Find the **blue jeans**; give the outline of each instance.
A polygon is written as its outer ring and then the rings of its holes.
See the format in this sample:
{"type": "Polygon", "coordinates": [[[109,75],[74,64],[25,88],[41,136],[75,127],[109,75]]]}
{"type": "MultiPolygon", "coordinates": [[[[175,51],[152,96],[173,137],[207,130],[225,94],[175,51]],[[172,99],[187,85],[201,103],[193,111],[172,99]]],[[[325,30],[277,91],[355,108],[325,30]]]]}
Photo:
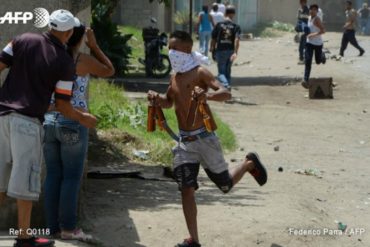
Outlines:
{"type": "Polygon", "coordinates": [[[315,58],[316,64],[318,64],[322,63],[323,54],[322,51],[323,45],[321,45],[319,46],[308,43],[306,43],[305,62],[305,66],[304,81],[308,82],[309,80],[311,71],[313,56],[315,53],[315,58]]]}
{"type": "Polygon", "coordinates": [[[45,190],[45,207],[47,226],[50,230],[52,235],[63,230],[71,231],[76,228],[77,220],[77,212],[78,196],[83,172],[84,162],[87,150],[88,140],[88,129],[84,127],[77,122],[63,117],[60,113],[54,112],[50,112],[45,115],[44,130],[45,130],[44,147],[43,147],[46,166],[46,177],[44,186],[45,190]]]}
{"type": "Polygon", "coordinates": [[[305,50],[306,43],[307,37],[307,35],[303,33],[301,36],[299,46],[299,58],[300,60],[304,60],[305,50]]]}
{"type": "Polygon", "coordinates": [[[368,19],[360,19],[360,25],[362,34],[365,35],[367,34],[368,23],[368,19]]]}
{"type": "Polygon", "coordinates": [[[215,53],[218,69],[218,77],[221,82],[225,87],[229,88],[231,85],[231,71],[232,63],[230,59],[234,52],[233,50],[224,50],[222,51],[216,51],[216,55],[215,53]]]}
{"type": "Polygon", "coordinates": [[[206,56],[208,56],[209,43],[211,36],[211,31],[204,31],[199,33],[199,48],[200,52],[206,56]]]}

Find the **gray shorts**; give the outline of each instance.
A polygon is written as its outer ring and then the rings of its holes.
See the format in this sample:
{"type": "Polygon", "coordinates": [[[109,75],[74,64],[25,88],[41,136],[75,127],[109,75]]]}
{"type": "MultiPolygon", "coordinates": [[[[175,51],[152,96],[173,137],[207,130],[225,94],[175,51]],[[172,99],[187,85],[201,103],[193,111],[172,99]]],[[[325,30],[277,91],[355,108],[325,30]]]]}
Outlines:
{"type": "Polygon", "coordinates": [[[190,142],[180,142],[173,148],[174,162],[173,164],[174,168],[174,175],[180,190],[185,187],[191,187],[198,188],[197,178],[199,170],[199,165],[202,165],[210,179],[225,193],[229,191],[233,186],[231,177],[228,171],[228,163],[225,161],[221,145],[217,136],[213,134],[209,136],[190,142]]]}
{"type": "Polygon", "coordinates": [[[12,113],[4,116],[0,116],[0,192],[7,192],[8,196],[18,199],[37,201],[41,190],[41,174],[42,152],[43,130],[39,120],[15,113],[12,113]]]}

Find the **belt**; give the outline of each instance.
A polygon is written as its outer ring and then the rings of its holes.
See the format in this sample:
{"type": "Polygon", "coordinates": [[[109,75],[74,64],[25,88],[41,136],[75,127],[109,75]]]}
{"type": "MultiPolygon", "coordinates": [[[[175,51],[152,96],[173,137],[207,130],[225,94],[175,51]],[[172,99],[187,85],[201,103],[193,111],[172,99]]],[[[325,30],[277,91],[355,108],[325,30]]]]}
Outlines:
{"type": "Polygon", "coordinates": [[[181,142],[191,142],[206,138],[207,137],[211,136],[215,136],[215,133],[213,132],[204,131],[204,132],[194,135],[185,136],[181,135],[180,134],[180,138],[181,142]]]}
{"type": "Polygon", "coordinates": [[[200,128],[195,130],[189,131],[180,130],[179,132],[180,136],[193,136],[201,134],[204,132],[206,132],[206,128],[204,127],[200,128]]]}

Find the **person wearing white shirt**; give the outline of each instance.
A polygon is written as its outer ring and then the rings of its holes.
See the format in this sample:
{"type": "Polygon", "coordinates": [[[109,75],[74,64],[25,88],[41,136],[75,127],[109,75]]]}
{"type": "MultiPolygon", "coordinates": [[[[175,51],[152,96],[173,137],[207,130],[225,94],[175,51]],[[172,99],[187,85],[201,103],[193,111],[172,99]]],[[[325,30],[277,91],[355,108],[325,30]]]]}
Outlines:
{"type": "Polygon", "coordinates": [[[321,8],[319,8],[317,15],[321,20],[322,23],[323,21],[324,14],[321,8]]]}
{"type": "Polygon", "coordinates": [[[225,14],[226,8],[225,4],[224,4],[220,2],[219,4],[218,2],[218,9],[224,16],[225,14]]]}
{"type": "Polygon", "coordinates": [[[211,15],[213,19],[214,25],[217,25],[217,23],[224,21],[224,15],[223,13],[219,11],[219,8],[217,3],[214,3],[212,7],[212,11],[210,12],[210,16],[211,15]]]}
{"type": "Polygon", "coordinates": [[[318,16],[318,12],[319,8],[317,4],[312,4],[309,9],[310,11],[310,18],[308,22],[308,27],[311,32],[307,35],[305,55],[305,69],[303,82],[301,84],[304,88],[309,89],[309,80],[311,72],[312,62],[314,54],[315,56],[315,60],[317,64],[325,64],[326,60],[325,56],[322,51],[323,45],[323,41],[322,36],[325,32],[325,30],[320,17],[318,16]]]}

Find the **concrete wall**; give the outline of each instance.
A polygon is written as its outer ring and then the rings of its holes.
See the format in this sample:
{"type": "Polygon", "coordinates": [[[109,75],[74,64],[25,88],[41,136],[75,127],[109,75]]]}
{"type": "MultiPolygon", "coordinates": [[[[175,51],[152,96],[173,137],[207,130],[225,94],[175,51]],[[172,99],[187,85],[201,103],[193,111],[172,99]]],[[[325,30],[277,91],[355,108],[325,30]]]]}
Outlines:
{"type": "MultiPolygon", "coordinates": [[[[48,10],[50,14],[54,10],[62,8],[69,10],[79,18],[83,22],[89,24],[91,19],[90,0],[31,0],[33,1],[25,0],[2,0],[0,6],[0,14],[1,18],[7,11],[21,11],[23,12],[28,11],[32,12],[35,7],[42,7],[48,10]]],[[[41,29],[35,28],[31,22],[27,24],[0,24],[0,45],[1,49],[15,36],[25,32],[42,32],[47,30],[47,28],[41,29]]],[[[17,227],[17,222],[16,207],[15,200],[11,199],[7,199],[5,205],[0,207],[0,230],[7,230],[11,227],[17,227]]],[[[37,226],[46,227],[43,223],[43,213],[42,202],[40,202],[35,204],[33,212],[32,223],[33,226],[37,226]]],[[[6,73],[3,72],[1,75],[3,79],[6,73]]]]}
{"type": "MultiPolygon", "coordinates": [[[[296,24],[297,12],[299,5],[299,0],[230,0],[229,2],[233,4],[238,8],[235,19],[241,26],[244,32],[251,28],[257,23],[271,22],[276,20],[282,22],[296,24]]],[[[172,19],[174,11],[181,10],[188,10],[189,0],[172,0],[171,7],[167,8],[162,5],[155,3],[150,4],[148,0],[121,0],[113,18],[116,23],[141,27],[149,25],[149,20],[152,16],[157,18],[160,30],[170,31],[174,30],[175,26],[172,19]]],[[[324,21],[327,29],[336,31],[340,31],[344,21],[344,0],[318,0],[312,1],[308,0],[308,3],[317,3],[324,10],[324,21]]],[[[194,12],[198,12],[202,5],[210,5],[216,1],[210,0],[193,0],[193,4],[194,12]]],[[[361,4],[370,0],[353,0],[354,4],[357,9],[361,4]]]]}
{"type": "Polygon", "coordinates": [[[169,20],[168,12],[170,12],[170,8],[166,8],[164,4],[159,4],[156,2],[151,3],[147,0],[120,0],[116,9],[113,15],[113,21],[118,24],[123,25],[135,26],[140,28],[145,27],[150,25],[150,18],[153,17],[157,19],[158,23],[158,28],[161,30],[170,31],[171,24],[169,20]]]}
{"type": "MultiPolygon", "coordinates": [[[[297,17],[297,11],[299,7],[299,0],[259,0],[258,22],[262,23],[276,20],[289,23],[295,24],[297,17]]],[[[344,0],[317,0],[313,1],[308,0],[308,4],[317,3],[322,9],[324,13],[324,23],[327,29],[331,30],[340,31],[343,25],[345,20],[344,13],[344,0]]],[[[362,0],[353,1],[355,8],[360,7],[359,2],[363,3],[362,0]]]]}
{"type": "MultiPolygon", "coordinates": [[[[240,25],[243,32],[245,32],[255,26],[257,22],[258,6],[258,0],[229,0],[228,2],[236,7],[236,15],[234,21],[240,25]]],[[[208,5],[211,11],[212,4],[216,1],[212,0],[193,0],[193,10],[196,15],[200,12],[203,5],[208,5]]],[[[189,10],[189,1],[174,0],[174,12],[178,10],[189,10]]]]}

